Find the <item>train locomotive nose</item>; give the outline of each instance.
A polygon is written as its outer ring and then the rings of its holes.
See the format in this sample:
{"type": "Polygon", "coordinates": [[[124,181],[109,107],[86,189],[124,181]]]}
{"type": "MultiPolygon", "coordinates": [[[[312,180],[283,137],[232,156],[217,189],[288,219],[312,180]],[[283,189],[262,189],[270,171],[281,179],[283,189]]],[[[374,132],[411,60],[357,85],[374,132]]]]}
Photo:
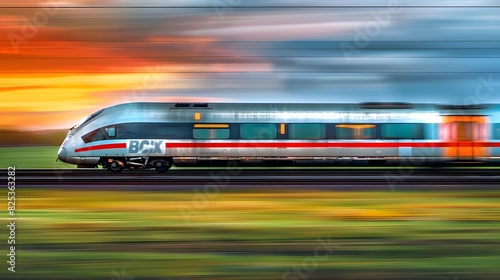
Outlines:
{"type": "Polygon", "coordinates": [[[64,161],[62,162],[67,162],[66,157],[66,149],[64,147],[60,147],[57,155],[59,160],[64,161]]]}

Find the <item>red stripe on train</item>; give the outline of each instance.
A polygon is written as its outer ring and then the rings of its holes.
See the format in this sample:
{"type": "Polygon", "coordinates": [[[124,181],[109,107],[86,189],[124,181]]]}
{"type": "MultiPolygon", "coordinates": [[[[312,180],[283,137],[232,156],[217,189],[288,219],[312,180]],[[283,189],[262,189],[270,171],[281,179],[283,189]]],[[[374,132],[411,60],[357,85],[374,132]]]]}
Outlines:
{"type": "MultiPolygon", "coordinates": [[[[398,148],[402,147],[423,148],[434,148],[457,147],[467,147],[471,146],[478,147],[500,147],[500,142],[475,142],[473,145],[468,142],[429,142],[425,143],[405,142],[393,142],[395,143],[380,142],[336,143],[294,142],[266,142],[262,143],[254,142],[246,142],[242,143],[234,142],[204,143],[197,143],[192,142],[188,143],[166,143],[166,148],[398,148]]],[[[113,144],[106,144],[91,146],[75,149],[75,152],[81,152],[111,149],[127,148],[127,143],[115,143],[113,144]]]]}
{"type": "Polygon", "coordinates": [[[474,143],[474,146],[483,147],[500,147],[500,142],[477,142],[479,143],[474,143]]]}
{"type": "Polygon", "coordinates": [[[396,142],[392,143],[384,142],[334,143],[296,142],[281,142],[247,143],[230,142],[208,143],[200,143],[191,142],[187,143],[168,143],[165,145],[169,148],[398,148],[402,147],[423,148],[436,148],[473,146],[478,147],[500,147],[500,142],[476,142],[473,144],[470,142],[422,142],[418,143],[412,142],[396,142]]]}
{"type": "Polygon", "coordinates": [[[98,150],[111,149],[126,148],[128,144],[124,143],[115,143],[113,144],[106,144],[91,146],[75,149],[75,152],[79,152],[92,151],[98,150]]]}

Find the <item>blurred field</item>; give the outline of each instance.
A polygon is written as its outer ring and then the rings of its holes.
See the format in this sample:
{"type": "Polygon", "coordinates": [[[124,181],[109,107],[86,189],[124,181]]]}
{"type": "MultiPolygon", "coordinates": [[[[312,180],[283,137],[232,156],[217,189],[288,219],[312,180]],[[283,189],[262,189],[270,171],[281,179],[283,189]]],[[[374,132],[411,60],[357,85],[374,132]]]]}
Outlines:
{"type": "Polygon", "coordinates": [[[4,147],[15,146],[59,146],[63,141],[65,137],[68,132],[68,129],[37,130],[35,131],[21,131],[0,129],[0,146],[4,147]]]}
{"type": "MultiPolygon", "coordinates": [[[[454,192],[414,192],[404,191],[388,192],[280,191],[256,191],[249,193],[227,189],[203,197],[203,188],[198,192],[127,192],[23,189],[19,181],[17,194],[18,212],[17,247],[18,263],[16,277],[26,279],[114,279],[193,279],[281,279],[284,272],[306,265],[301,278],[294,274],[285,279],[456,279],[497,279],[500,272],[500,191],[454,192]],[[314,259],[314,253],[320,244],[319,239],[329,239],[335,244],[335,249],[322,260],[314,259]]],[[[6,267],[0,274],[0,279],[6,279],[6,267]]]]}
{"type": "Polygon", "coordinates": [[[32,146],[28,147],[0,147],[0,169],[4,169],[10,166],[16,166],[16,168],[74,168],[75,166],[58,161],[56,162],[58,146],[32,146]]]}
{"type": "Polygon", "coordinates": [[[46,130],[32,131],[26,131],[4,130],[0,129],[0,170],[12,166],[16,166],[16,168],[72,168],[75,166],[56,161],[58,149],[68,132],[67,129],[46,130]]]}

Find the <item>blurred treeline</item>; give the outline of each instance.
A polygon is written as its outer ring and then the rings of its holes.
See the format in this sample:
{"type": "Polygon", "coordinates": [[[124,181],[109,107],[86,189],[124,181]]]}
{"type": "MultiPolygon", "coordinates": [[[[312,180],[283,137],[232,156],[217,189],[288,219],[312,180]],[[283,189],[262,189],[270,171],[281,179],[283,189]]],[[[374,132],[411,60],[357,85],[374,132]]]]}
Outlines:
{"type": "Polygon", "coordinates": [[[69,129],[55,129],[53,130],[25,131],[7,130],[0,130],[0,146],[59,146],[63,141],[69,129]]]}

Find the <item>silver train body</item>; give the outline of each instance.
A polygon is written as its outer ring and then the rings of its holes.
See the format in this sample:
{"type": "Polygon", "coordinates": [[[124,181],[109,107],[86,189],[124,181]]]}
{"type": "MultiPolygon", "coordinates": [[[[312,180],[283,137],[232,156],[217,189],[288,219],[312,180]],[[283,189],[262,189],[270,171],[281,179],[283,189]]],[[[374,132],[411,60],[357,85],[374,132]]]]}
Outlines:
{"type": "Polygon", "coordinates": [[[387,103],[338,104],[241,104],[219,103],[128,103],[105,108],[84,119],[70,130],[58,153],[59,160],[83,167],[95,167],[100,165],[113,171],[120,171],[125,168],[136,169],[155,168],[159,171],[166,171],[173,165],[223,164],[234,161],[244,164],[284,165],[321,164],[327,165],[376,162],[391,163],[406,161],[413,163],[452,161],[472,161],[487,162],[500,160],[500,105],[452,106],[429,104],[387,103]]]}

